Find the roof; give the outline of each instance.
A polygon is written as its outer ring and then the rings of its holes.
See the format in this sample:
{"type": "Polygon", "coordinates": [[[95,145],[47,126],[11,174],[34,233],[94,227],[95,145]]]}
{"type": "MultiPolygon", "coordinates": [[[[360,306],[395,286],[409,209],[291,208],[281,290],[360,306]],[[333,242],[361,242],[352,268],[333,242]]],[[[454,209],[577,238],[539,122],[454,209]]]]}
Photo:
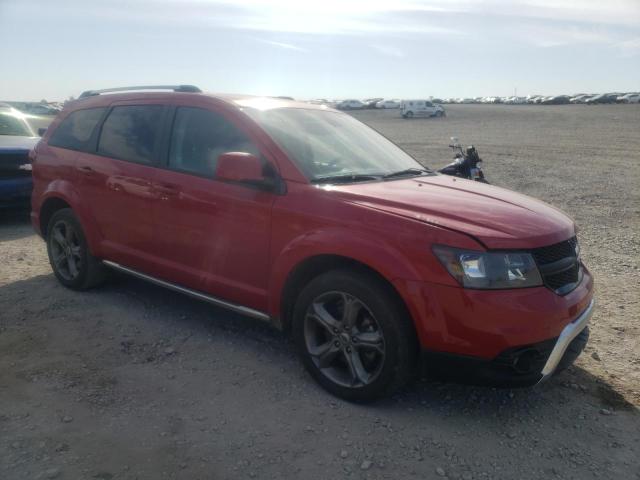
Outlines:
{"type": "Polygon", "coordinates": [[[318,110],[333,110],[325,105],[318,105],[276,97],[235,94],[225,94],[205,92],[186,91],[122,91],[122,93],[111,93],[107,90],[102,91],[96,90],[82,95],[79,99],[67,103],[72,108],[78,108],[79,104],[90,106],[104,106],[116,101],[124,101],[140,99],[151,99],[182,98],[186,96],[190,98],[199,97],[205,97],[224,102],[239,108],[247,107],[262,110],[268,110],[278,108],[300,108],[318,110]]]}

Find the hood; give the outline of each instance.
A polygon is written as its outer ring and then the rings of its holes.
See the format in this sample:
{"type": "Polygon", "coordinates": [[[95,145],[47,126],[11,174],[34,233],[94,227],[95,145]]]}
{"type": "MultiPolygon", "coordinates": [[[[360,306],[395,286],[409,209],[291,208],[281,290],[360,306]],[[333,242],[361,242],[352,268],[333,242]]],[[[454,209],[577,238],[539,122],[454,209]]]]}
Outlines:
{"type": "Polygon", "coordinates": [[[566,240],[575,234],[574,222],[561,211],[539,200],[502,188],[477,182],[444,175],[435,175],[402,180],[334,186],[330,189],[343,193],[346,201],[461,232],[474,237],[490,249],[513,249],[546,246],[566,240]]]}
{"type": "Polygon", "coordinates": [[[18,151],[31,150],[37,144],[41,137],[16,136],[10,135],[0,135],[0,153],[8,150],[13,152],[11,153],[17,153],[14,151],[18,151]]]}

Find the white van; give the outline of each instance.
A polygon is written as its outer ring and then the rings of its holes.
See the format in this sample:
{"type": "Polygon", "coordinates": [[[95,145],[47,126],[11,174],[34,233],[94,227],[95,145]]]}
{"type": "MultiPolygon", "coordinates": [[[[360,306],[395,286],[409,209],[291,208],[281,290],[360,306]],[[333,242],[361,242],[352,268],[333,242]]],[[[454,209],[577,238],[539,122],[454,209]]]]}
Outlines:
{"type": "Polygon", "coordinates": [[[441,105],[435,104],[428,100],[402,100],[400,107],[400,112],[403,118],[424,117],[440,117],[445,115],[445,110],[441,105]]]}

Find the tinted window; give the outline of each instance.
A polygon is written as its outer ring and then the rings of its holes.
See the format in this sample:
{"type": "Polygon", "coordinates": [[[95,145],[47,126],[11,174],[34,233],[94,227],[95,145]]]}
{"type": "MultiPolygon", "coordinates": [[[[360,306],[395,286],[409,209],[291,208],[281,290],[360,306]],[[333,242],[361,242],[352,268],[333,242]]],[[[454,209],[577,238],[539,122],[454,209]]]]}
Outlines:
{"type": "Polygon", "coordinates": [[[155,145],[161,121],[163,106],[157,105],[145,105],[143,106],[123,106],[113,108],[103,125],[98,146],[98,153],[111,157],[141,163],[152,163],[155,145]]]}
{"type": "Polygon", "coordinates": [[[245,152],[259,155],[258,149],[251,143],[248,137],[220,114],[199,108],[181,107],[177,109],[172,132],[169,160],[169,166],[178,170],[190,172],[206,176],[213,177],[216,167],[218,158],[221,154],[229,152],[245,152]]]}
{"type": "Polygon", "coordinates": [[[68,115],[59,125],[52,135],[49,141],[49,145],[75,150],[88,150],[88,143],[95,128],[106,109],[104,108],[93,108],[75,111],[68,115]]]}

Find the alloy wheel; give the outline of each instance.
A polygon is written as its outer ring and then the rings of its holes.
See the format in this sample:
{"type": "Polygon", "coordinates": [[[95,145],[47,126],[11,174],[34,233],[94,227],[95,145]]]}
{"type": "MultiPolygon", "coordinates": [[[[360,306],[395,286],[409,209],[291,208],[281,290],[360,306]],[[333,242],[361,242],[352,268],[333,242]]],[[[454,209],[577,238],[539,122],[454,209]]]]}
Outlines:
{"type": "Polygon", "coordinates": [[[72,281],[79,276],[82,265],[82,246],[78,234],[70,223],[64,220],[61,220],[55,223],[51,232],[50,244],[52,261],[57,271],[61,277],[68,281],[72,281]]]}
{"type": "Polygon", "coordinates": [[[308,307],[304,322],[304,336],[306,348],[313,362],[320,372],[331,381],[344,387],[357,388],[371,384],[379,375],[384,365],[385,357],[385,344],[383,332],[371,311],[362,301],[349,293],[338,291],[331,291],[318,296],[308,307]]]}

